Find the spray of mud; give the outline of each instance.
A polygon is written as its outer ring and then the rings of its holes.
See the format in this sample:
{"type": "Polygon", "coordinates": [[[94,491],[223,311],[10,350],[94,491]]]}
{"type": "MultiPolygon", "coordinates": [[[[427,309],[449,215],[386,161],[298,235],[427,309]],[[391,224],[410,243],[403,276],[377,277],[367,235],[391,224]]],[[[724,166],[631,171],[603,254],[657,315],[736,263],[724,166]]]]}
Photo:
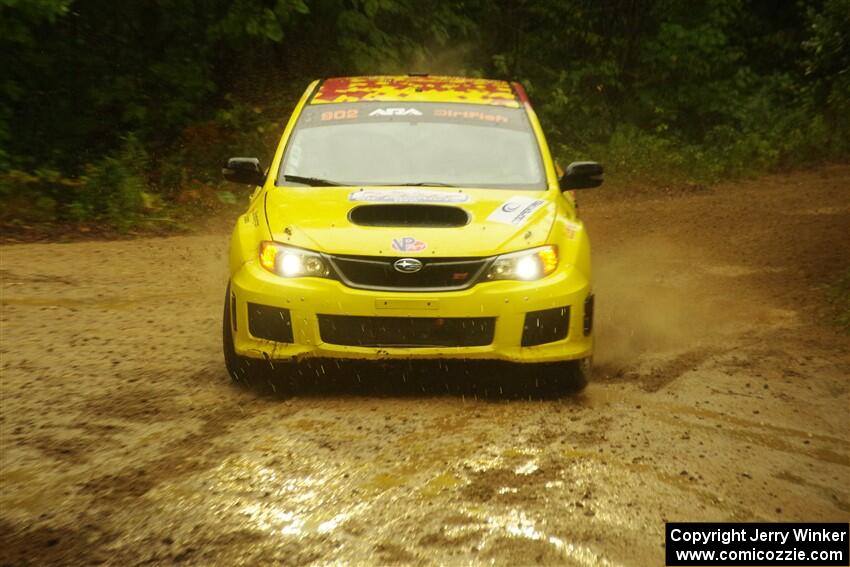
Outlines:
{"type": "Polygon", "coordinates": [[[749,300],[753,291],[742,284],[742,274],[732,266],[719,266],[705,262],[703,250],[685,246],[663,237],[650,236],[632,239],[627,243],[594,251],[594,285],[597,301],[595,360],[603,365],[632,366],[644,356],[675,356],[685,352],[713,347],[724,343],[730,334],[746,332],[748,328],[755,328],[776,314],[749,300]]]}

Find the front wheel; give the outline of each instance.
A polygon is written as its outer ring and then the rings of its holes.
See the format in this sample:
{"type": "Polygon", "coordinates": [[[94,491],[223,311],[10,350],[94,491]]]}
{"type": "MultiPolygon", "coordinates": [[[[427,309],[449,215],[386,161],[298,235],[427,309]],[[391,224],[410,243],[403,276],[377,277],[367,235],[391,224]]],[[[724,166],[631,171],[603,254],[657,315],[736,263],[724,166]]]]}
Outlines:
{"type": "Polygon", "coordinates": [[[587,357],[572,362],[572,369],[571,384],[575,391],[580,391],[584,389],[592,378],[592,357],[587,357]]]}
{"type": "Polygon", "coordinates": [[[554,385],[569,392],[577,393],[583,390],[587,385],[591,378],[592,370],[592,357],[587,357],[582,359],[558,362],[547,364],[543,374],[554,385]]]}

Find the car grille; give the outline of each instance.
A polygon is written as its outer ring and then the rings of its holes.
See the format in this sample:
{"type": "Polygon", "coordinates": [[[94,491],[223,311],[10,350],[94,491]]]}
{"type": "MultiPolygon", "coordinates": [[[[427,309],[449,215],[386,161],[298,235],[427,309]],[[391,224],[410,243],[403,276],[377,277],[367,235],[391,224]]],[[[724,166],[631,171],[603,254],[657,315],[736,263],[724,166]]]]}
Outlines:
{"type": "Polygon", "coordinates": [[[347,346],[390,347],[429,347],[436,346],[459,347],[484,346],[492,343],[494,335],[495,321],[494,317],[468,318],[433,318],[383,317],[328,315],[319,314],[318,319],[322,342],[347,346]]]}
{"type": "Polygon", "coordinates": [[[422,269],[414,273],[401,273],[392,266],[401,257],[338,256],[333,255],[327,257],[344,283],[350,287],[375,290],[432,291],[458,290],[467,288],[474,284],[490,262],[491,258],[416,258],[422,262],[422,269]]]}

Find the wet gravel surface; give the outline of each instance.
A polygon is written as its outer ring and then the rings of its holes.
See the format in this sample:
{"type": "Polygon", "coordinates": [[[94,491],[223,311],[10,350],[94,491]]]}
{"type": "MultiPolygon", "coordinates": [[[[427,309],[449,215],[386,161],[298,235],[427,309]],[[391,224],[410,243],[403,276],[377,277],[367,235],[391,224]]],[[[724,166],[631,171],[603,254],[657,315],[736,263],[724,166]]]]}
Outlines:
{"type": "Polygon", "coordinates": [[[106,242],[2,246],[2,411],[0,415],[0,563],[12,565],[85,564],[465,564],[662,565],[664,521],[850,521],[850,339],[825,323],[824,285],[846,268],[850,257],[850,167],[834,166],[813,172],[769,177],[692,193],[625,195],[601,191],[581,196],[582,211],[593,239],[598,313],[597,379],[579,395],[532,379],[521,380],[510,371],[428,364],[374,366],[320,365],[291,393],[274,383],[245,388],[229,383],[220,355],[220,312],[226,277],[227,234],[106,242]]]}

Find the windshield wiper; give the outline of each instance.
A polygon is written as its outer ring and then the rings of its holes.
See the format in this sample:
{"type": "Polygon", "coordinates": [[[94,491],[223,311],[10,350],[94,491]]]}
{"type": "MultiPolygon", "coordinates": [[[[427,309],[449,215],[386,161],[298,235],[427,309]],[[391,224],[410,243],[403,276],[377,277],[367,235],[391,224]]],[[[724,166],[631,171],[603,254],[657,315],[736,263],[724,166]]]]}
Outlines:
{"type": "Polygon", "coordinates": [[[319,178],[285,174],[282,178],[287,181],[304,184],[311,186],[339,186],[344,185],[341,183],[319,178]]]}
{"type": "Polygon", "coordinates": [[[402,183],[391,183],[381,184],[388,186],[423,186],[446,187],[458,187],[448,183],[427,181],[429,182],[402,183]]]}

